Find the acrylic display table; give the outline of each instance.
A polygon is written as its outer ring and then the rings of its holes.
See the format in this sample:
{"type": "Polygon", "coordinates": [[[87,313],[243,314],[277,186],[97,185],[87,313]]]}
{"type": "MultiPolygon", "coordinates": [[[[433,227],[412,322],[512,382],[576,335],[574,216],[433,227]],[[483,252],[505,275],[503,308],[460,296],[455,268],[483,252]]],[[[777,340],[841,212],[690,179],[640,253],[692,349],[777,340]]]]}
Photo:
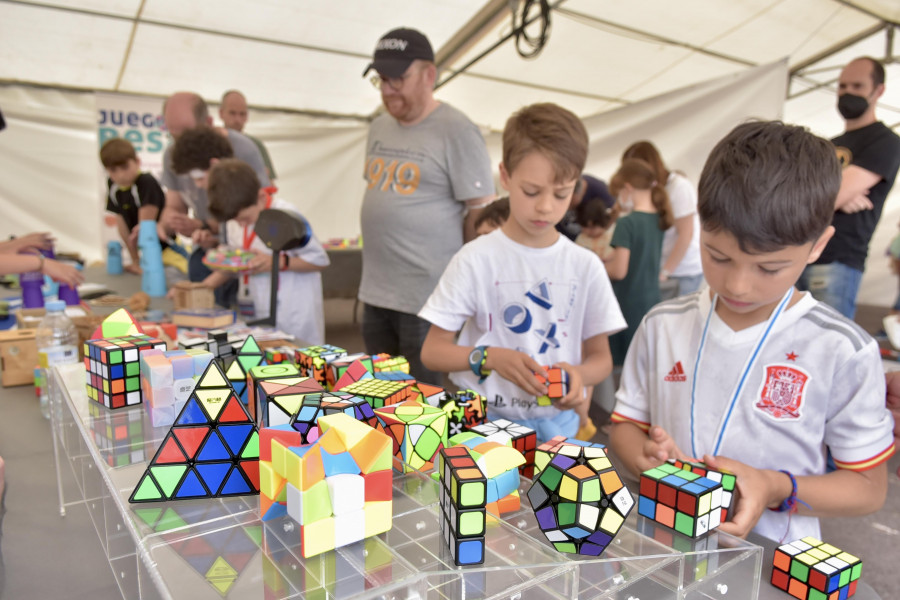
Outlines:
{"type": "MultiPolygon", "coordinates": [[[[387,533],[305,560],[300,553],[298,527],[287,517],[263,523],[259,520],[257,496],[134,504],[127,500],[169,428],[152,428],[142,406],[110,411],[88,400],[84,391],[84,369],[80,364],[54,368],[51,418],[58,479],[64,469],[71,469],[80,495],[64,499],[60,485],[60,510],[76,502],[85,504],[124,598],[202,599],[207,598],[496,598],[519,599],[569,598],[638,600],[691,599],[756,600],[764,588],[782,594],[760,579],[762,547],[718,532],[693,541],[654,525],[633,511],[618,536],[599,559],[558,553],[548,545],[524,496],[521,510],[488,521],[485,565],[456,568],[439,532],[438,483],[418,472],[395,475],[393,483],[393,527],[387,533]]],[[[523,479],[522,492],[531,483],[523,479]]]]}

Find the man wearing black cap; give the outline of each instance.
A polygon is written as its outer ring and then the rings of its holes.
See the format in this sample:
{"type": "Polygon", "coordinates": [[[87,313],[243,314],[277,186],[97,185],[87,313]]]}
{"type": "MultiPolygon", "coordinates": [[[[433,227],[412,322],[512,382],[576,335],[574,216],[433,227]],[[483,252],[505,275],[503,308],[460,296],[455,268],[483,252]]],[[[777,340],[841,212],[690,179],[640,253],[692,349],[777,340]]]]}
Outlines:
{"type": "Polygon", "coordinates": [[[440,376],[423,368],[418,354],[430,324],[417,316],[449,261],[465,240],[474,238],[474,222],[480,209],[494,198],[492,170],[484,139],[476,126],[458,110],[433,98],[433,90],[437,75],[432,47],[426,37],[416,30],[401,28],[388,32],[377,43],[373,59],[362,75],[374,70],[373,82],[380,90],[386,111],[371,123],[367,145],[365,171],[367,187],[362,207],[363,267],[359,298],[364,304],[362,331],[367,353],[402,354],[410,361],[411,374],[422,381],[441,384],[440,376]]]}

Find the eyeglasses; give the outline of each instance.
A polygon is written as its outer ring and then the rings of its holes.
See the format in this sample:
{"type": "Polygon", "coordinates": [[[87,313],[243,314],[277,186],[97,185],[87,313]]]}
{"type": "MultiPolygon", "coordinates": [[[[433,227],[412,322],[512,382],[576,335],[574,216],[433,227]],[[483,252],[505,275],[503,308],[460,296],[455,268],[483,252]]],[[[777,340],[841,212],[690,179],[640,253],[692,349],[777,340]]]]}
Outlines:
{"type": "Polygon", "coordinates": [[[402,88],[407,78],[411,76],[412,72],[408,71],[405,74],[399,77],[382,77],[379,73],[371,76],[370,81],[375,88],[379,90],[381,89],[383,84],[385,84],[393,90],[398,91],[402,88]]]}

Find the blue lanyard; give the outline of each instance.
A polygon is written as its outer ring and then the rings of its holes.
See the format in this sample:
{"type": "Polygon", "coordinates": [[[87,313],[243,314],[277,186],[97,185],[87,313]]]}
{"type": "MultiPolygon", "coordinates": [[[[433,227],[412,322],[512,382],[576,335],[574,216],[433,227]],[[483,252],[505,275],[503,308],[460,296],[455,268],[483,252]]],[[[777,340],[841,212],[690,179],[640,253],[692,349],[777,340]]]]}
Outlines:
{"type": "MultiPolygon", "coordinates": [[[[721,423],[712,455],[717,455],[722,444],[723,438],[735,406],[750,372],[767,339],[777,320],[792,297],[793,286],[787,292],[769,318],[765,328],[750,354],[742,372],[721,423]]],[[[712,298],[711,305],[704,326],[693,371],[691,390],[690,430],[691,434],[692,454],[693,458],[701,458],[697,451],[695,428],[696,389],[700,364],[708,332],[709,325],[718,300],[718,294],[712,298]]]]}

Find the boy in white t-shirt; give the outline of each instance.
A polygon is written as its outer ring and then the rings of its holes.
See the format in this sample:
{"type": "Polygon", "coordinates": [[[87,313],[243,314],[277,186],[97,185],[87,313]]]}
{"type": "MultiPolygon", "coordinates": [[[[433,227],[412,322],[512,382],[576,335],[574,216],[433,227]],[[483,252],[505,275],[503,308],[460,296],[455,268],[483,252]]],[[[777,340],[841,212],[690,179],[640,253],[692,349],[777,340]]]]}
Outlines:
{"type": "Polygon", "coordinates": [[[418,316],[432,323],[420,355],[427,368],[450,373],[451,380],[462,389],[473,389],[487,397],[489,418],[505,418],[534,428],[540,441],[559,435],[575,437],[580,422],[573,408],[590,400],[583,395],[583,386],[597,384],[610,374],[612,366],[607,336],[626,327],[602,263],[596,255],[559,234],[555,227],[566,211],[587,156],[588,136],[580,120],[571,112],[552,104],[538,104],[523,108],[509,119],[503,133],[503,160],[499,166],[502,186],[509,192],[510,216],[501,228],[468,243],[454,257],[418,316]],[[547,393],[534,374],[547,375],[544,366],[559,366],[569,374],[569,393],[549,406],[539,406],[536,398],[547,393]]]}
{"type": "MultiPolygon", "coordinates": [[[[279,198],[272,197],[270,188],[261,188],[259,180],[252,168],[241,160],[230,159],[214,160],[206,178],[198,178],[207,190],[210,214],[220,222],[225,222],[226,241],[232,246],[239,246],[255,253],[248,266],[249,270],[236,275],[245,279],[254,308],[256,318],[266,318],[269,313],[273,252],[254,234],[254,227],[261,211],[269,208],[284,211],[302,217],[293,205],[279,198]]],[[[324,343],[323,291],[320,272],[330,264],[327,254],[313,233],[305,246],[281,253],[276,319],[276,328],[293,336],[301,342],[314,345],[324,343]]],[[[206,277],[203,283],[210,287],[217,287],[234,274],[219,270],[206,277]]]]}
{"type": "Polygon", "coordinates": [[[887,492],[886,461],[894,453],[893,421],[885,406],[885,379],[876,342],[855,324],[794,286],[805,266],[816,260],[834,232],[830,224],[842,173],[832,145],[799,127],[773,122],[752,122],[739,125],[712,150],[698,184],[703,273],[710,289],[660,303],[646,315],[635,336],[625,361],[614,414],[611,448],[635,475],[670,458],[696,458],[736,473],[739,493],[733,521],[722,524],[721,530],[742,536],[752,531],[778,541],[819,535],[818,516],[847,516],[871,513],[881,508],[887,492]],[[839,467],[826,475],[826,446],[839,467]]]}

